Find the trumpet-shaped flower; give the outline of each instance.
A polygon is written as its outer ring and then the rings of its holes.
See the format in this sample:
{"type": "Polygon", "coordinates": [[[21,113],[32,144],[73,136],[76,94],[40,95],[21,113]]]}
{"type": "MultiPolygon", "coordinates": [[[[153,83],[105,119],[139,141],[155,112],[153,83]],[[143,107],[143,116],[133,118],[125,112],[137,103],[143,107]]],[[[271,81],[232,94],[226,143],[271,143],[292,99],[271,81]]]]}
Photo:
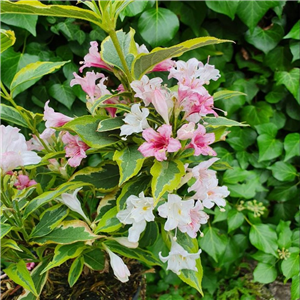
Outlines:
{"type": "Polygon", "coordinates": [[[140,109],[140,104],[133,104],[131,108],[131,112],[127,114],[123,120],[126,124],[122,125],[120,129],[121,129],[121,133],[120,134],[121,136],[125,135],[126,136],[130,135],[134,133],[138,133],[143,131],[143,129],[149,128],[149,125],[147,121],[147,117],[149,114],[149,109],[145,108],[140,109]]]}
{"type": "Polygon", "coordinates": [[[21,190],[36,184],[38,183],[34,180],[30,180],[28,176],[26,175],[21,174],[19,175],[18,175],[17,179],[14,184],[15,188],[16,186],[18,190],[21,190]]]}
{"type": "Polygon", "coordinates": [[[77,188],[72,194],[68,193],[64,193],[59,197],[56,199],[66,205],[67,207],[73,211],[78,213],[79,214],[86,220],[87,220],[89,223],[88,218],[85,214],[82,209],[81,204],[77,197],[78,191],[82,188],[77,188]]]}
{"type": "Polygon", "coordinates": [[[124,283],[128,281],[129,280],[130,272],[128,268],[121,258],[110,250],[109,248],[105,246],[104,248],[107,252],[109,254],[110,260],[110,264],[113,270],[114,274],[117,278],[120,281],[124,283]]]}
{"type": "Polygon", "coordinates": [[[164,262],[168,262],[167,269],[172,271],[177,274],[180,274],[180,271],[184,269],[190,269],[188,270],[198,271],[197,267],[196,266],[196,260],[200,257],[201,249],[196,253],[189,253],[180,245],[176,242],[172,241],[171,251],[170,251],[168,256],[167,257],[163,257],[159,251],[159,256],[162,261],[164,262]]]}
{"type": "Polygon", "coordinates": [[[44,115],[43,119],[47,122],[45,124],[46,128],[55,127],[61,127],[61,126],[74,119],[61,113],[55,112],[53,108],[49,107],[49,104],[50,100],[49,100],[45,103],[44,110],[44,115]]]}
{"type": "Polygon", "coordinates": [[[36,153],[32,151],[28,151],[28,150],[25,138],[23,134],[19,133],[20,130],[16,127],[0,125],[0,167],[3,171],[5,173],[14,169],[20,166],[24,166],[33,164],[37,164],[42,160],[36,153]]]}
{"type": "Polygon", "coordinates": [[[72,135],[68,132],[67,132],[62,136],[62,140],[65,145],[66,143],[65,149],[66,153],[66,157],[69,157],[68,162],[69,166],[76,167],[80,165],[82,159],[86,157],[86,153],[84,152],[90,147],[87,145],[82,141],[80,139],[78,136],[74,136],[72,135]]]}
{"type": "Polygon", "coordinates": [[[91,41],[93,42],[90,42],[91,47],[89,48],[89,52],[88,54],[84,56],[84,61],[82,61],[79,63],[84,65],[78,70],[82,73],[84,68],[89,67],[96,67],[106,69],[110,71],[112,70],[110,66],[105,63],[101,58],[100,54],[98,50],[98,43],[95,41],[91,41]]]}
{"type": "Polygon", "coordinates": [[[154,210],[154,199],[150,197],[145,197],[143,192],[139,194],[139,197],[132,195],[126,199],[126,204],[127,206],[125,210],[118,211],[117,218],[124,224],[133,224],[129,229],[129,233],[128,240],[130,242],[136,242],[139,240],[140,234],[144,231],[146,226],[146,222],[154,221],[153,208],[154,210]]]}
{"type": "Polygon", "coordinates": [[[187,148],[194,148],[195,150],[195,154],[193,155],[197,156],[201,154],[204,155],[208,155],[215,156],[217,155],[215,151],[210,147],[208,145],[212,144],[214,142],[215,138],[215,137],[214,133],[206,133],[205,127],[203,125],[199,124],[198,123],[198,127],[194,132],[194,134],[190,143],[187,148]]]}
{"type": "Polygon", "coordinates": [[[191,223],[192,222],[190,214],[190,212],[194,205],[194,201],[193,199],[187,200],[182,200],[181,197],[175,194],[169,194],[168,197],[168,201],[162,205],[158,207],[158,212],[160,216],[167,219],[166,224],[165,222],[164,228],[167,232],[168,231],[175,229],[175,228],[180,226],[184,226],[191,223]]]}
{"type": "Polygon", "coordinates": [[[170,126],[165,124],[158,128],[157,132],[150,128],[144,130],[142,134],[144,139],[148,142],[143,143],[138,149],[142,154],[146,157],[154,156],[158,161],[162,161],[167,159],[166,152],[176,152],[181,148],[181,144],[177,139],[171,138],[172,130],[171,124],[170,126]]]}
{"type": "Polygon", "coordinates": [[[195,123],[191,122],[187,124],[184,124],[177,132],[177,138],[180,140],[184,140],[191,139],[193,137],[194,133],[195,123]]]}

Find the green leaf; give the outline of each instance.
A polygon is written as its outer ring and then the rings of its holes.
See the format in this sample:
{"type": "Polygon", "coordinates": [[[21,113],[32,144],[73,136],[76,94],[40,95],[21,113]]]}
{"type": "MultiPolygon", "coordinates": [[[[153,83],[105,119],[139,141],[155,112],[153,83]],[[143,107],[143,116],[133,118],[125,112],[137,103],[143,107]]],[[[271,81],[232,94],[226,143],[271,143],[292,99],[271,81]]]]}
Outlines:
{"type": "Polygon", "coordinates": [[[23,117],[19,112],[18,110],[13,107],[9,106],[6,105],[1,103],[1,112],[0,110],[1,118],[4,120],[8,122],[10,122],[16,125],[22,126],[23,127],[28,128],[28,125],[26,121],[23,117]]]}
{"type": "Polygon", "coordinates": [[[257,139],[258,146],[259,150],[259,158],[258,162],[266,161],[271,160],[281,155],[283,149],[283,145],[282,142],[267,134],[261,134],[257,139]]]}
{"type": "Polygon", "coordinates": [[[98,271],[100,271],[104,269],[105,263],[105,257],[104,252],[100,249],[96,248],[96,249],[86,252],[83,253],[84,260],[84,264],[86,265],[93,270],[98,271]]]}
{"type": "Polygon", "coordinates": [[[153,197],[156,205],[159,200],[164,194],[166,192],[171,192],[177,188],[183,175],[185,174],[185,169],[183,164],[180,160],[168,161],[164,161],[160,162],[156,160],[151,169],[150,172],[153,177],[151,184],[151,188],[153,197]]]}
{"type": "Polygon", "coordinates": [[[5,223],[1,223],[1,235],[0,237],[1,239],[9,233],[13,228],[11,225],[5,223]]]}
{"type": "Polygon", "coordinates": [[[73,180],[85,182],[90,184],[99,191],[105,193],[111,191],[118,186],[119,178],[119,172],[118,168],[114,163],[105,161],[105,162],[96,167],[87,167],[80,170],[74,174],[70,179],[73,180]]]}
{"type": "Polygon", "coordinates": [[[40,218],[40,222],[34,227],[30,235],[31,238],[35,238],[43,236],[48,234],[55,229],[68,214],[69,211],[66,206],[62,205],[63,204],[58,204],[44,211],[40,218]]]}
{"type": "Polygon", "coordinates": [[[163,61],[169,58],[181,56],[184,53],[190,50],[196,49],[203,46],[217,44],[227,42],[232,42],[229,40],[222,40],[212,37],[201,37],[199,38],[191,39],[171,47],[167,48],[160,48],[158,47],[154,49],[149,53],[146,54],[144,53],[139,54],[135,59],[132,65],[132,73],[135,79],[139,79],[145,74],[149,71],[154,68],[154,66],[163,61]]]}
{"type": "Polygon", "coordinates": [[[25,262],[21,259],[18,263],[14,264],[10,264],[9,267],[3,270],[7,276],[17,284],[21,286],[25,289],[30,291],[32,293],[37,297],[38,295],[36,288],[28,270],[27,270],[25,262]]]}
{"type": "Polygon", "coordinates": [[[241,151],[244,150],[255,142],[257,137],[257,133],[253,129],[249,128],[243,128],[235,127],[230,129],[230,132],[226,141],[233,149],[237,151],[241,151]]]}
{"type": "Polygon", "coordinates": [[[287,35],[283,37],[285,38],[283,39],[289,39],[287,38],[298,40],[300,40],[300,20],[298,20],[294,25],[287,35]]]}
{"type": "Polygon", "coordinates": [[[272,173],[275,178],[280,181],[293,181],[297,175],[298,174],[296,169],[293,165],[286,163],[282,161],[278,161],[268,168],[268,169],[272,170],[272,173]]]}
{"type": "Polygon", "coordinates": [[[282,71],[280,72],[276,72],[275,75],[275,80],[279,86],[279,84],[283,84],[292,94],[295,98],[297,101],[299,105],[300,103],[299,91],[300,73],[300,68],[294,68],[289,72],[282,71]]]}
{"type": "Polygon", "coordinates": [[[277,226],[276,231],[277,231],[279,236],[278,241],[278,245],[280,249],[284,249],[282,248],[288,249],[292,244],[292,234],[293,234],[290,228],[290,221],[286,222],[280,220],[280,222],[277,226]]]}
{"type": "Polygon", "coordinates": [[[157,240],[160,234],[158,224],[155,222],[147,222],[146,228],[142,234],[142,236],[139,240],[139,247],[140,247],[144,249],[149,246],[153,245],[157,240]]]}
{"type": "Polygon", "coordinates": [[[32,241],[40,245],[53,243],[56,244],[72,244],[81,241],[90,241],[94,240],[98,238],[98,236],[92,233],[89,227],[85,222],[78,220],[71,220],[67,221],[64,221],[48,235],[38,238],[32,241]]]}
{"type": "Polygon", "coordinates": [[[259,262],[255,269],[253,273],[254,279],[257,283],[258,282],[266,284],[273,282],[276,278],[277,276],[277,272],[276,268],[272,265],[264,263],[259,262]]]}
{"type": "Polygon", "coordinates": [[[284,161],[286,161],[293,157],[298,156],[300,156],[300,134],[298,133],[290,133],[285,137],[284,141],[284,145],[285,155],[284,161]]]}
{"type": "MultiPolygon", "coordinates": [[[[123,55],[124,55],[126,63],[129,69],[130,69],[135,56],[137,53],[137,49],[134,41],[134,37],[135,31],[131,28],[129,33],[127,34],[121,30],[116,32],[117,38],[121,47],[123,55]]],[[[116,67],[125,72],[123,65],[115,47],[112,40],[110,36],[106,37],[101,44],[101,56],[104,62],[105,62],[109,65],[116,67]]]]}
{"type": "Polygon", "coordinates": [[[116,231],[117,230],[122,226],[122,224],[116,216],[118,212],[117,207],[115,206],[104,214],[97,225],[97,226],[94,231],[94,233],[105,232],[107,233],[116,231]]]}
{"type": "Polygon", "coordinates": [[[86,115],[86,116],[79,117],[67,123],[60,128],[64,129],[74,131],[88,146],[99,149],[116,143],[120,140],[115,137],[110,136],[110,132],[97,132],[97,127],[99,122],[102,118],[98,118],[86,115]]]}
{"type": "Polygon", "coordinates": [[[203,232],[204,236],[203,237],[199,239],[199,244],[201,248],[202,249],[217,262],[220,259],[224,252],[226,248],[226,239],[224,235],[219,235],[218,230],[217,228],[211,227],[210,226],[205,228],[203,232]]]}
{"type": "Polygon", "coordinates": [[[287,279],[289,279],[296,275],[299,276],[299,253],[291,253],[291,254],[287,259],[282,261],[281,267],[283,274],[286,278],[287,279]]]}
{"type": "Polygon", "coordinates": [[[233,209],[228,212],[228,220],[227,218],[228,224],[228,233],[238,228],[242,225],[244,221],[244,217],[243,213],[240,212],[235,209],[233,209]]]}
{"type": "Polygon", "coordinates": [[[227,183],[232,184],[240,182],[242,182],[246,179],[251,175],[251,172],[246,170],[245,170],[235,167],[235,168],[227,170],[225,172],[223,176],[223,180],[225,184],[227,183]]]}
{"type": "Polygon", "coordinates": [[[272,23],[273,26],[267,29],[263,29],[257,25],[254,29],[252,33],[249,29],[246,33],[245,36],[246,41],[251,44],[255,46],[257,49],[262,50],[266,55],[271,50],[275,48],[280,41],[281,41],[284,34],[284,32],[283,27],[276,23],[272,23]]]}
{"type": "Polygon", "coordinates": [[[221,90],[214,93],[213,96],[214,102],[224,99],[228,99],[232,98],[236,96],[247,95],[244,93],[239,91],[235,91],[227,90],[223,89],[225,90],[221,90]]]}
{"type": "Polygon", "coordinates": [[[268,123],[270,118],[273,114],[273,110],[271,106],[265,102],[260,101],[253,105],[244,106],[241,111],[241,119],[252,126],[258,125],[262,123],[268,123]]]}
{"type": "Polygon", "coordinates": [[[261,251],[257,251],[257,252],[251,255],[251,257],[260,262],[272,265],[274,265],[276,264],[276,260],[277,258],[272,255],[261,251]]]}
{"type": "Polygon", "coordinates": [[[292,277],[291,294],[291,300],[298,300],[300,297],[300,279],[298,275],[296,275],[292,277]]]}
{"type": "Polygon", "coordinates": [[[120,186],[125,182],[131,178],[138,174],[142,167],[145,159],[138,149],[138,145],[128,145],[128,146],[124,148],[120,151],[115,151],[114,155],[113,160],[116,161],[119,167],[120,175],[119,186],[120,186]]]}
{"type": "Polygon", "coordinates": [[[72,5],[48,5],[42,4],[40,1],[32,0],[30,2],[26,1],[11,2],[9,1],[2,1],[1,6],[1,14],[10,14],[33,15],[52,16],[72,18],[85,20],[93,23],[101,27],[102,27],[101,19],[99,15],[90,10],[83,9],[72,5]]]}
{"type": "Polygon", "coordinates": [[[160,8],[155,8],[149,9],[143,12],[138,21],[138,28],[139,32],[143,38],[145,40],[153,47],[155,47],[166,43],[173,39],[179,28],[179,21],[177,17],[173,12],[168,9],[159,7],[160,8]]]}
{"type": "Polygon", "coordinates": [[[142,12],[147,6],[148,5],[148,1],[135,1],[131,3],[120,13],[125,17],[126,16],[130,17],[135,16],[142,12]]]}
{"type": "Polygon", "coordinates": [[[233,20],[235,16],[240,1],[238,0],[236,1],[205,1],[206,5],[211,9],[216,12],[227,15],[228,16],[233,20]]]}
{"type": "Polygon", "coordinates": [[[298,190],[296,185],[292,185],[286,184],[286,185],[275,187],[268,196],[267,199],[273,201],[277,201],[284,202],[292,199],[297,197],[298,193],[298,190]]]}
{"type": "Polygon", "coordinates": [[[124,125],[124,121],[122,119],[125,117],[121,116],[123,117],[118,117],[105,119],[99,122],[98,129],[97,127],[97,132],[103,132],[110,131],[118,129],[123,125],[124,125]]]}
{"type": "Polygon", "coordinates": [[[238,17],[250,28],[251,32],[257,24],[263,17],[265,14],[269,9],[278,5],[278,1],[240,1],[237,9],[237,13],[238,17]]]}
{"type": "Polygon", "coordinates": [[[70,191],[80,187],[89,185],[88,183],[80,182],[67,182],[57,187],[55,191],[49,191],[45,192],[31,200],[30,202],[25,209],[24,214],[24,218],[28,218],[26,217],[33,212],[41,206],[56,198],[62,194],[70,191]]]}
{"type": "Polygon", "coordinates": [[[76,283],[80,276],[82,272],[84,264],[84,259],[81,255],[80,257],[77,257],[73,262],[70,268],[70,270],[68,276],[68,282],[70,287],[71,287],[76,283]]]}
{"type": "Polygon", "coordinates": [[[112,252],[117,253],[126,257],[138,260],[139,261],[144,262],[146,265],[151,266],[157,265],[161,266],[162,262],[151,253],[150,251],[139,248],[128,248],[123,246],[117,242],[113,240],[106,240],[104,243],[112,252]]]}
{"type": "Polygon", "coordinates": [[[266,253],[269,253],[277,257],[277,235],[275,231],[269,226],[265,224],[261,224],[257,223],[259,224],[252,224],[251,227],[249,237],[251,244],[254,246],[258,249],[266,253]]]}
{"type": "Polygon", "coordinates": [[[56,70],[60,68],[65,64],[68,62],[36,62],[30,64],[23,68],[18,72],[15,75],[11,83],[10,88],[11,92],[14,92],[14,96],[28,88],[28,87],[32,85],[43,76],[47,74],[55,72],[56,70]]]}
{"type": "Polygon", "coordinates": [[[239,122],[229,119],[228,119],[224,117],[216,117],[218,118],[212,117],[203,117],[204,122],[209,124],[208,125],[208,127],[217,128],[221,126],[229,127],[236,126],[250,126],[247,124],[239,123],[239,122]]]}
{"type": "Polygon", "coordinates": [[[1,46],[0,53],[4,52],[7,49],[13,45],[14,45],[15,41],[16,40],[15,35],[13,31],[9,30],[0,29],[1,37],[1,46]]]}
{"type": "MultiPolygon", "coordinates": [[[[35,266],[35,267],[31,272],[30,274],[36,288],[38,295],[40,295],[43,289],[43,288],[46,283],[48,278],[48,274],[47,272],[42,274],[40,274],[43,269],[45,268],[49,261],[49,259],[48,258],[44,258],[42,262],[35,266]]],[[[19,296],[18,300],[35,300],[37,299],[36,296],[29,291],[27,290],[26,289],[24,294],[24,292],[19,296]]]]}
{"type": "MultiPolygon", "coordinates": [[[[21,252],[23,251],[18,245],[16,241],[12,239],[2,239],[2,235],[1,238],[1,248],[3,248],[2,250],[4,253],[3,249],[6,248],[10,248],[21,252]]],[[[2,225],[4,224],[1,224],[1,232],[2,230],[2,225]]]]}
{"type": "Polygon", "coordinates": [[[290,50],[292,54],[293,58],[292,61],[292,63],[295,62],[295,61],[300,59],[300,50],[298,46],[299,46],[299,42],[290,42],[290,50]]]}
{"type": "Polygon", "coordinates": [[[79,256],[83,250],[85,246],[84,242],[78,242],[68,245],[58,245],[55,247],[53,259],[52,260],[42,272],[41,275],[52,268],[59,266],[69,259],[74,258],[79,256]]]}
{"type": "Polygon", "coordinates": [[[69,109],[71,109],[72,105],[74,102],[76,97],[73,91],[68,82],[69,81],[65,81],[65,82],[61,84],[59,83],[54,84],[48,89],[49,95],[64,105],[69,109]]]}
{"type": "Polygon", "coordinates": [[[260,135],[265,134],[266,134],[270,136],[275,138],[275,137],[277,134],[278,130],[277,126],[273,123],[263,123],[265,124],[256,125],[255,127],[257,131],[260,135]]]}
{"type": "Polygon", "coordinates": [[[5,23],[6,24],[11,25],[25,29],[29,32],[34,36],[36,36],[36,26],[38,18],[39,17],[35,15],[11,14],[5,14],[1,16],[1,22],[5,23]]]}
{"type": "Polygon", "coordinates": [[[267,94],[265,98],[267,102],[272,103],[277,103],[283,99],[286,95],[287,93],[284,87],[282,86],[273,86],[272,90],[267,94]]]}

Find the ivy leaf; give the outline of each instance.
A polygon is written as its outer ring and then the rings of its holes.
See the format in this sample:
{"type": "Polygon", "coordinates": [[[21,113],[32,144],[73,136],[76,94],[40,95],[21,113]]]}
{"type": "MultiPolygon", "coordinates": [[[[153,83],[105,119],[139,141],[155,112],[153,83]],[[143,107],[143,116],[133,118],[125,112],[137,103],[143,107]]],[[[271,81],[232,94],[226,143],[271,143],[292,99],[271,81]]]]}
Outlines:
{"type": "Polygon", "coordinates": [[[282,142],[267,134],[261,134],[257,139],[259,151],[259,158],[258,162],[260,162],[270,160],[280,156],[282,152],[283,148],[283,146],[282,142]]]}
{"type": "Polygon", "coordinates": [[[251,44],[255,46],[257,49],[262,50],[267,55],[270,50],[274,49],[281,40],[284,34],[284,31],[282,27],[278,24],[274,23],[272,27],[266,30],[261,28],[258,26],[255,27],[253,31],[249,30],[246,32],[245,37],[246,41],[251,44]]]}
{"type": "Polygon", "coordinates": [[[292,278],[294,276],[299,275],[299,253],[291,253],[290,257],[289,257],[285,260],[282,261],[281,268],[284,276],[288,279],[292,278]]]}
{"type": "Polygon", "coordinates": [[[248,128],[243,128],[235,127],[230,129],[230,133],[227,138],[226,141],[233,149],[237,151],[241,151],[244,150],[255,142],[257,135],[257,134],[254,129],[248,128]]]}
{"type": "Polygon", "coordinates": [[[287,38],[298,40],[300,40],[300,20],[298,20],[287,35],[283,37],[285,38],[283,39],[289,39],[287,38]]]}
{"type": "Polygon", "coordinates": [[[289,200],[297,198],[298,194],[298,190],[296,185],[286,184],[285,185],[279,186],[274,188],[270,193],[267,198],[268,200],[275,201],[285,202],[289,200]]]}
{"type": "Polygon", "coordinates": [[[51,86],[48,91],[50,96],[51,96],[59,102],[66,106],[67,108],[71,109],[72,105],[74,102],[76,97],[73,91],[68,82],[69,81],[66,81],[62,84],[58,83],[51,86]]]}
{"type": "Polygon", "coordinates": [[[278,129],[276,125],[272,123],[263,123],[265,124],[256,125],[255,127],[257,131],[260,135],[264,134],[268,134],[269,136],[274,137],[277,135],[278,129]]]}
{"type": "Polygon", "coordinates": [[[291,300],[298,300],[300,297],[300,279],[298,275],[296,275],[292,277],[291,294],[291,300]]]}
{"type": "Polygon", "coordinates": [[[205,1],[206,5],[212,10],[219,13],[224,14],[228,16],[233,20],[235,16],[237,9],[239,5],[239,0],[237,1],[205,1]]]}
{"type": "Polygon", "coordinates": [[[38,16],[36,15],[32,15],[14,14],[2,14],[1,17],[1,22],[5,23],[6,24],[11,25],[22,28],[26,30],[32,34],[34,36],[36,36],[36,26],[38,18],[38,16]]]}
{"type": "Polygon", "coordinates": [[[273,110],[271,106],[265,102],[260,101],[253,105],[244,106],[241,111],[241,117],[244,121],[252,126],[253,126],[264,123],[268,123],[270,118],[273,114],[273,110]]]}
{"type": "Polygon", "coordinates": [[[141,13],[147,7],[148,3],[148,1],[135,1],[133,2],[132,2],[121,12],[120,17],[122,17],[124,19],[125,16],[132,17],[137,15],[141,13]]]}
{"type": "Polygon", "coordinates": [[[283,99],[286,96],[287,92],[284,86],[273,86],[271,91],[265,96],[266,101],[270,103],[277,103],[283,99]]]}
{"type": "Polygon", "coordinates": [[[292,242],[292,232],[290,228],[291,221],[285,222],[282,220],[280,220],[280,222],[277,227],[276,230],[277,231],[279,236],[278,240],[278,244],[279,248],[283,248],[287,249],[291,246],[292,242]]]}
{"type": "Polygon", "coordinates": [[[298,133],[291,133],[287,135],[284,140],[284,149],[286,154],[285,155],[284,161],[286,161],[295,156],[300,156],[300,134],[298,133]]]}
{"type": "Polygon", "coordinates": [[[227,218],[228,224],[228,233],[238,228],[242,225],[244,221],[244,217],[243,213],[242,213],[235,209],[233,209],[228,212],[228,220],[227,218]]]}
{"type": "Polygon", "coordinates": [[[300,59],[300,55],[299,42],[290,42],[290,50],[293,56],[292,63],[297,60],[300,59]]]}
{"type": "Polygon", "coordinates": [[[265,14],[269,9],[278,5],[278,1],[240,1],[237,10],[237,14],[239,17],[250,29],[252,31],[257,24],[263,17],[265,14]]]}
{"type": "Polygon", "coordinates": [[[153,47],[159,46],[168,42],[173,39],[179,28],[179,21],[176,15],[171,11],[165,8],[152,8],[143,12],[138,21],[138,26],[139,32],[144,39],[153,47]]]}
{"type": "Polygon", "coordinates": [[[282,161],[278,161],[275,163],[270,167],[268,169],[272,170],[272,173],[275,178],[280,181],[293,181],[297,175],[297,171],[295,167],[290,164],[286,163],[282,161]]]}
{"type": "Polygon", "coordinates": [[[275,73],[275,80],[279,86],[279,84],[281,84],[285,85],[286,88],[290,91],[300,105],[299,89],[300,75],[300,68],[294,68],[289,72],[283,71],[275,73]]]}
{"type": "Polygon", "coordinates": [[[252,224],[250,231],[249,237],[251,244],[257,248],[258,249],[266,253],[269,253],[277,257],[277,235],[275,231],[269,226],[268,225],[259,223],[260,224],[252,224]]]}
{"type": "Polygon", "coordinates": [[[254,279],[257,283],[258,282],[266,284],[273,282],[276,279],[277,275],[277,271],[274,265],[259,262],[255,269],[253,273],[254,279]]]}

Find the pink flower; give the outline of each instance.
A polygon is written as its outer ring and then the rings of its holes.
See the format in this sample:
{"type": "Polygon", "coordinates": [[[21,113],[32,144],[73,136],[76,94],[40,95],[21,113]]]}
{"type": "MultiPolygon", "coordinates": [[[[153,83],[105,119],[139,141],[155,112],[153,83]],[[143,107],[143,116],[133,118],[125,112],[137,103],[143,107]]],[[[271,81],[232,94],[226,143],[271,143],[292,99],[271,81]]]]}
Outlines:
{"type": "Polygon", "coordinates": [[[27,270],[31,271],[35,266],[35,263],[33,262],[29,263],[26,263],[26,266],[27,270]]]}
{"type": "Polygon", "coordinates": [[[53,108],[49,107],[48,103],[49,105],[50,100],[49,100],[45,103],[44,110],[44,115],[43,119],[46,121],[45,126],[46,124],[46,128],[57,127],[61,127],[61,126],[74,119],[61,113],[55,112],[53,108]]]}
{"type": "Polygon", "coordinates": [[[36,184],[38,183],[34,180],[30,180],[28,176],[26,175],[22,175],[22,174],[17,177],[17,181],[14,184],[14,186],[16,186],[18,190],[21,190],[36,184]]]}
{"type": "Polygon", "coordinates": [[[70,157],[70,159],[68,159],[68,164],[73,167],[76,167],[80,165],[82,159],[86,157],[86,153],[84,152],[90,147],[87,145],[82,141],[80,139],[78,136],[74,136],[72,135],[68,132],[67,132],[62,136],[62,140],[65,145],[66,143],[65,149],[66,153],[65,157],[70,157]]]}
{"type": "Polygon", "coordinates": [[[207,133],[206,135],[206,131],[204,126],[200,124],[198,124],[198,128],[195,130],[194,134],[190,143],[187,147],[189,148],[193,148],[196,150],[195,151],[194,155],[197,156],[201,154],[203,155],[207,155],[216,156],[217,154],[212,148],[207,145],[214,143],[215,137],[214,133],[207,133]]]}
{"type": "Polygon", "coordinates": [[[14,169],[20,166],[23,166],[40,163],[41,159],[35,152],[28,150],[25,138],[21,133],[19,133],[20,129],[7,125],[9,126],[0,125],[0,167],[3,171],[5,173],[14,169]]]}
{"type": "Polygon", "coordinates": [[[105,63],[101,58],[100,54],[98,50],[98,44],[96,41],[92,41],[91,43],[90,41],[91,48],[90,46],[89,53],[84,57],[84,61],[82,61],[79,63],[84,65],[78,70],[82,73],[84,68],[89,67],[97,67],[109,70],[110,71],[112,70],[110,66],[105,63]]]}
{"type": "Polygon", "coordinates": [[[172,126],[165,124],[158,128],[157,132],[150,128],[144,130],[142,134],[144,138],[147,142],[143,143],[138,149],[145,157],[155,156],[158,161],[162,161],[167,159],[166,152],[174,152],[178,151],[181,147],[181,143],[177,140],[171,137],[172,131],[172,126]]]}
{"type": "Polygon", "coordinates": [[[187,124],[184,124],[177,132],[177,136],[179,140],[184,140],[191,139],[193,137],[194,131],[195,123],[191,122],[187,124]]]}
{"type": "MultiPolygon", "coordinates": [[[[77,74],[74,72],[73,74],[75,78],[71,80],[70,85],[71,87],[77,84],[81,85],[82,88],[84,92],[86,92],[91,100],[91,102],[94,102],[95,98],[98,98],[99,91],[99,87],[97,87],[96,82],[97,79],[102,78],[105,76],[101,73],[96,73],[94,71],[90,72],[87,72],[85,77],[81,77],[77,74]]],[[[101,96],[101,92],[100,91],[100,95],[99,98],[101,96]]]]}

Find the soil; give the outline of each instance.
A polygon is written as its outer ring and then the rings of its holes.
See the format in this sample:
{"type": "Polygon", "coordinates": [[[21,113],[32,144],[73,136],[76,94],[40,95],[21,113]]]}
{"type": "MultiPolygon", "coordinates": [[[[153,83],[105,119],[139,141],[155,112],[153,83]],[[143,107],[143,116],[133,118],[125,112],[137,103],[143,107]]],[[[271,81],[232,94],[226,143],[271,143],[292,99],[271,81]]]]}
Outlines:
{"type": "MultiPolygon", "coordinates": [[[[142,275],[143,269],[141,265],[135,261],[131,260],[129,266],[131,274],[129,282],[123,283],[115,278],[112,272],[106,272],[102,273],[97,271],[92,271],[89,269],[84,270],[80,277],[74,286],[70,288],[67,280],[70,264],[66,263],[59,267],[51,269],[49,272],[49,277],[40,296],[39,300],[137,300],[137,298],[145,300],[145,295],[146,285],[144,276],[142,275]]],[[[1,281],[1,300],[16,300],[23,291],[21,287],[15,284],[10,279],[5,279],[1,281]]]]}

